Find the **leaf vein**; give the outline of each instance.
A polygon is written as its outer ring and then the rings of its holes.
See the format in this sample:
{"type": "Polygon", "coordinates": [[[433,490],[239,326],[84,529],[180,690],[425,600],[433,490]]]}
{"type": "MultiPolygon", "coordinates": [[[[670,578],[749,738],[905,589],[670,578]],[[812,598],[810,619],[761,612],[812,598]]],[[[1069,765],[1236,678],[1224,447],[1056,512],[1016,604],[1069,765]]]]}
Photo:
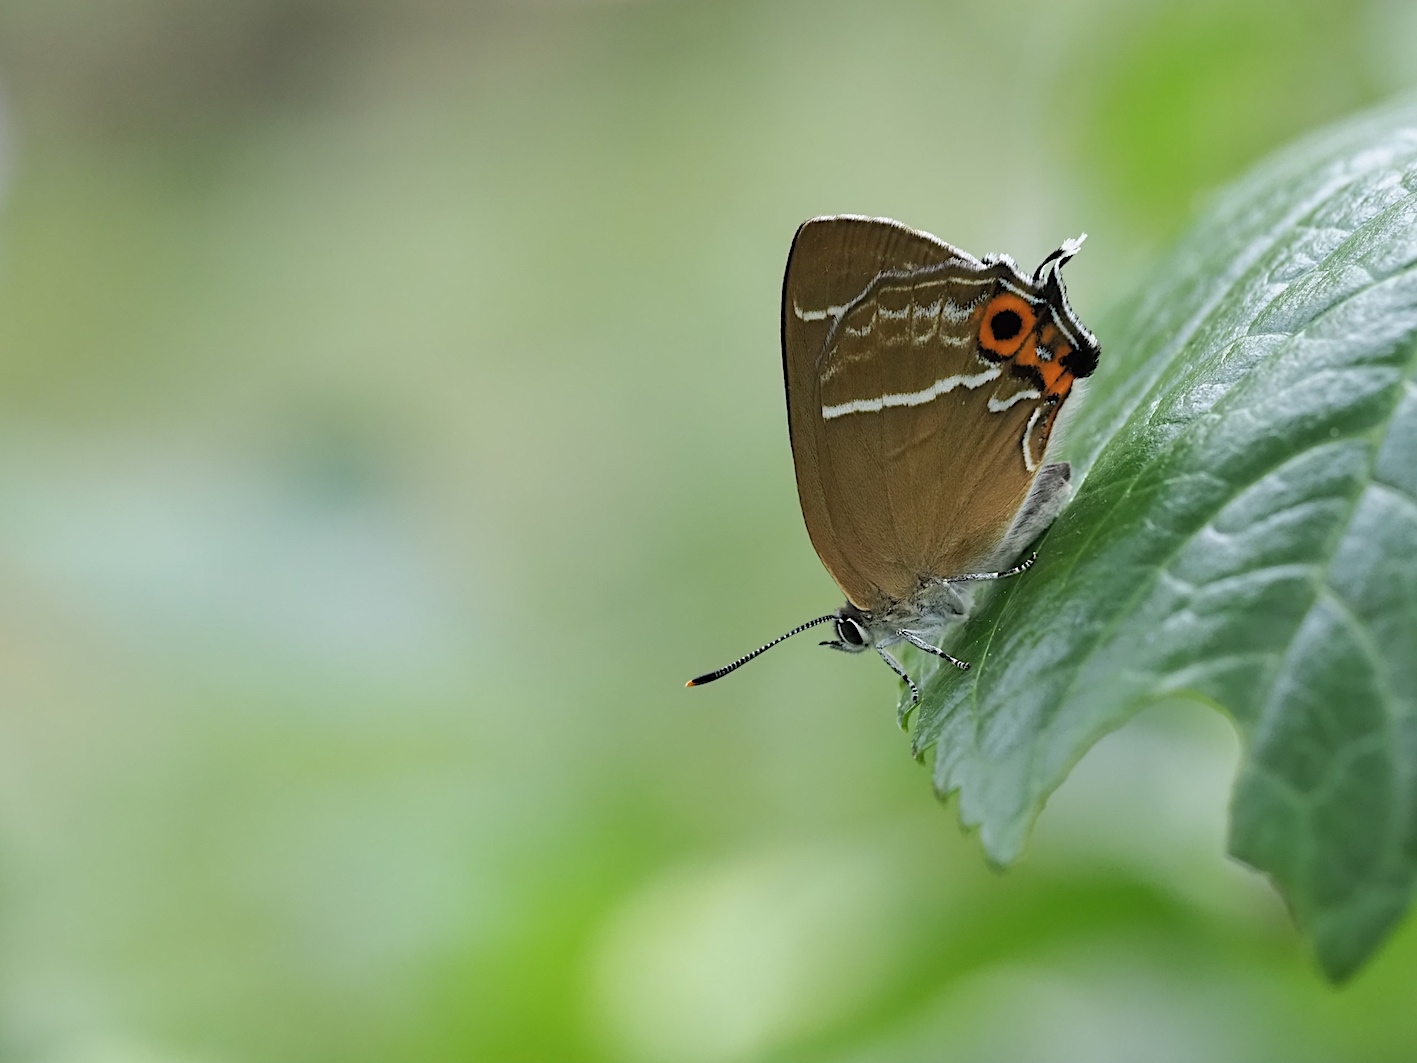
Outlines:
{"type": "Polygon", "coordinates": [[[1417,516],[1417,495],[1402,486],[1375,477],[1370,481],[1372,486],[1392,495],[1400,504],[1413,511],[1414,516],[1417,516]]]}

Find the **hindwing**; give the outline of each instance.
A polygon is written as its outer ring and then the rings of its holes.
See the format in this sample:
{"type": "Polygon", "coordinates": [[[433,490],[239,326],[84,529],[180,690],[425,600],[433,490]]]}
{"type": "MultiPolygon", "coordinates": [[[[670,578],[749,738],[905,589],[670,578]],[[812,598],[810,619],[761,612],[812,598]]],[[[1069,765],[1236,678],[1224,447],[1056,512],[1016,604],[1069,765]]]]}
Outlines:
{"type": "Polygon", "coordinates": [[[1075,381],[1096,367],[1097,343],[1068,307],[1058,268],[1077,248],[1065,243],[1029,279],[1006,257],[979,259],[923,233],[883,219],[837,216],[809,220],[799,229],[789,257],[783,292],[782,336],[790,431],[799,495],[810,537],[824,564],[853,605],[876,612],[909,598],[927,582],[971,572],[997,548],[1034,481],[1059,411],[1075,381]]]}

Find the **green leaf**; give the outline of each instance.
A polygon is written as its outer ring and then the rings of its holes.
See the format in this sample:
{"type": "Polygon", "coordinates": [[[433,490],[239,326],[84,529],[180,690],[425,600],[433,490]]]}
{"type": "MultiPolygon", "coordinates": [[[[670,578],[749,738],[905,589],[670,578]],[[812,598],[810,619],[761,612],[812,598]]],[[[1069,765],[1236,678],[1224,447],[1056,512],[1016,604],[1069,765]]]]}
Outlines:
{"type": "Polygon", "coordinates": [[[1126,309],[1101,331],[1103,358],[1059,449],[1086,478],[1042,545],[1036,567],[993,596],[947,645],[975,666],[967,674],[913,660],[929,674],[913,735],[916,754],[934,746],[934,782],[941,795],[958,791],[961,816],[1000,864],[1016,858],[1045,800],[1089,747],[1153,701],[1179,694],[1199,697],[1229,712],[1243,737],[1244,755],[1233,799],[1230,851],[1273,878],[1330,977],[1341,980],[1364,961],[1403,914],[1417,880],[1417,105],[1365,116],[1278,155],[1224,194],[1126,309]]]}

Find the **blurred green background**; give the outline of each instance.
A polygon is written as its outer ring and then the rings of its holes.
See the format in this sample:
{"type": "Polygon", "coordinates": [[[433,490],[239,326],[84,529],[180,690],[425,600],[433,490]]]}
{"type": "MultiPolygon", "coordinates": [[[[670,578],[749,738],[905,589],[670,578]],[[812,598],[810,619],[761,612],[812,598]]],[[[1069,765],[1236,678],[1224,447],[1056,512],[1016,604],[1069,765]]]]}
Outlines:
{"type": "Polygon", "coordinates": [[[0,1059],[50,1063],[438,1060],[736,1063],[743,1061],[1411,1061],[1417,1042],[1417,927],[1410,925],[1343,991],[1323,985],[1266,883],[1222,857],[1235,738],[1226,720],[1201,706],[1162,706],[1099,745],[1047,809],[1025,862],[999,876],[936,800],[894,723],[895,682],[885,668],[793,641],[721,685],[689,693],[682,681],[839,602],[801,527],[786,437],[776,332],[780,274],[794,226],[818,212],[891,214],[978,253],[1007,250],[1029,267],[1067,235],[1092,234],[1070,274],[1074,302],[1107,341],[1106,314],[1217,184],[1292,136],[1417,83],[1417,5],[1405,0],[1077,0],[1073,2],[441,2],[437,0],[52,0],[0,6],[4,184],[0,231],[0,1059]]]}

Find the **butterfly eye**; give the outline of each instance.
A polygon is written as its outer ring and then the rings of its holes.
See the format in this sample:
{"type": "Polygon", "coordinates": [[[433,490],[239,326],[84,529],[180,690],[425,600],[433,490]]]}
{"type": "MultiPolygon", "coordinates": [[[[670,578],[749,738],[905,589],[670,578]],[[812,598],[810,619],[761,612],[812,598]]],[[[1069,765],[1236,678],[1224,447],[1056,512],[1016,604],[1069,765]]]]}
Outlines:
{"type": "Polygon", "coordinates": [[[979,341],[985,352],[1000,357],[1008,357],[1014,354],[1034,327],[1035,314],[1027,302],[1015,294],[1007,292],[995,296],[985,308],[980,328],[979,341]]]}
{"type": "Polygon", "coordinates": [[[838,619],[836,626],[838,638],[842,641],[852,646],[860,647],[866,645],[866,635],[860,624],[848,617],[838,619]]]}

